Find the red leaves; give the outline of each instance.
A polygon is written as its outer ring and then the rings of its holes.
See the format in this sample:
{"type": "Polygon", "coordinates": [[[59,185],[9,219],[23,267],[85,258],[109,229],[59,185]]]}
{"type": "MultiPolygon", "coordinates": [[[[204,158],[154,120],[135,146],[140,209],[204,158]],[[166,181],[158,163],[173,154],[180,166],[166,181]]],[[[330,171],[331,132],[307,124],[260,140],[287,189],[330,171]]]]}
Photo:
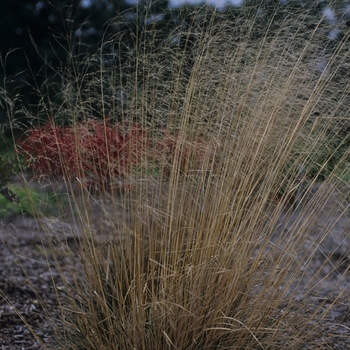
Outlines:
{"type": "Polygon", "coordinates": [[[55,126],[51,121],[40,127],[28,130],[26,139],[18,145],[27,158],[29,167],[33,169],[35,175],[44,176],[62,175],[68,178],[78,178],[93,184],[101,189],[109,185],[115,178],[120,179],[126,177],[130,170],[131,166],[139,162],[147,139],[144,131],[137,124],[130,127],[125,123],[113,125],[102,121],[90,120],[68,127],[55,126]]]}
{"type": "Polygon", "coordinates": [[[174,135],[166,131],[162,131],[161,136],[154,136],[151,143],[150,133],[137,124],[131,125],[123,123],[113,125],[106,121],[90,120],[71,126],[60,127],[55,125],[51,120],[42,126],[28,130],[26,138],[18,145],[22,152],[26,155],[29,167],[33,169],[35,176],[49,176],[62,175],[68,179],[77,178],[85,185],[92,186],[100,190],[105,190],[111,187],[118,180],[127,178],[133,166],[138,165],[145,161],[152,166],[159,165],[163,170],[163,175],[169,175],[171,170],[175,166],[181,173],[185,174],[190,170],[200,170],[208,156],[211,157],[212,151],[200,138],[196,140],[189,140],[182,132],[174,135]]]}
{"type": "Polygon", "coordinates": [[[69,157],[70,149],[70,145],[68,139],[71,135],[69,129],[56,127],[49,122],[42,126],[29,130],[27,138],[18,145],[25,153],[28,159],[29,165],[33,168],[37,175],[57,174],[62,173],[60,157],[65,160],[69,157]]]}

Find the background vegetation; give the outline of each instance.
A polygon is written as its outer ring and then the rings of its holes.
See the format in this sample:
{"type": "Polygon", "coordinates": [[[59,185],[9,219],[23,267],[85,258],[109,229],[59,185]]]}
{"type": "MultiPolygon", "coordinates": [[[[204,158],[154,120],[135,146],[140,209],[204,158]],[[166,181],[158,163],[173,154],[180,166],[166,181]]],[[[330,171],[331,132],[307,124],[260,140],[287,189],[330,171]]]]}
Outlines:
{"type": "MultiPolygon", "coordinates": [[[[11,97],[12,104],[16,102],[16,116],[10,115],[12,121],[25,121],[27,108],[33,112],[38,108],[38,93],[43,92],[42,82],[49,79],[52,83],[44,85],[51,98],[60,98],[48,87],[52,84],[60,81],[56,72],[65,67],[70,71],[73,57],[85,55],[90,67],[98,67],[101,56],[97,52],[98,47],[103,51],[103,64],[111,64],[115,60],[127,63],[136,52],[141,40],[148,43],[143,48],[149,50],[154,46],[162,47],[164,41],[169,39],[182,50],[189,51],[189,65],[191,53],[198,42],[198,30],[214,23],[224,22],[229,23],[226,29],[239,41],[248,34],[251,40],[261,41],[266,35],[266,28],[270,28],[267,35],[272,38],[285,21],[294,21],[288,28],[289,35],[308,36],[309,30],[315,30],[314,41],[318,43],[320,50],[311,52],[309,58],[321,73],[338,44],[342,41],[349,25],[349,5],[346,0],[342,1],[270,1],[245,0],[242,7],[227,6],[218,10],[213,7],[207,7],[204,11],[189,5],[171,9],[167,1],[140,2],[135,6],[120,0],[96,0],[92,1],[62,0],[31,0],[3,3],[0,8],[1,18],[0,32],[2,39],[0,49],[3,65],[1,75],[3,102],[1,118],[6,123],[9,117],[5,112],[11,105],[6,97],[11,97]],[[241,24],[249,18],[255,22],[253,27],[243,29],[241,24]],[[291,14],[298,12],[298,19],[292,18],[291,14]]],[[[345,82],[349,70],[344,66],[337,76],[345,82]]],[[[117,79],[115,89],[118,94],[123,95],[121,81],[117,79]]]]}

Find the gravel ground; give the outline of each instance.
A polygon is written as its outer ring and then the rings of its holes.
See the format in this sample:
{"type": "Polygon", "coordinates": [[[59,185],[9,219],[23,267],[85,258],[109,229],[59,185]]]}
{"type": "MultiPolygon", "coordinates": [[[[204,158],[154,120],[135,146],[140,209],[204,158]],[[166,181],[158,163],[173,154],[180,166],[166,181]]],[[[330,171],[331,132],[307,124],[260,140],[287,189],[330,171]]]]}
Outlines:
{"type": "MultiPolygon", "coordinates": [[[[58,262],[64,273],[67,259],[72,259],[75,250],[74,247],[68,252],[57,255],[58,259],[56,263],[48,247],[51,238],[46,236],[42,230],[38,228],[35,220],[31,218],[18,216],[6,222],[2,222],[0,229],[0,291],[3,295],[0,295],[0,350],[29,349],[42,349],[37,340],[25,325],[23,321],[16,311],[20,312],[25,321],[29,324],[44,344],[48,344],[52,336],[52,326],[48,320],[47,314],[60,316],[54,285],[58,287],[62,286],[59,273],[56,267],[58,262]],[[10,303],[4,299],[4,294],[8,296],[10,303]]],[[[62,234],[56,237],[57,249],[69,249],[63,244],[66,237],[62,234]],[[63,240],[60,245],[59,239],[63,240]]],[[[60,232],[61,226],[56,232],[60,232]]]]}
{"type": "MultiPolygon", "coordinates": [[[[33,218],[17,216],[0,223],[0,293],[0,345],[0,350],[42,349],[37,340],[24,324],[22,318],[30,325],[42,342],[52,348],[52,327],[45,314],[60,316],[53,282],[57,287],[62,284],[55,264],[47,248],[50,242],[55,239],[55,245],[59,250],[62,246],[62,254],[58,254],[63,270],[68,260],[73,261],[79,252],[72,238],[78,231],[77,227],[72,231],[70,226],[57,220],[45,220],[46,230],[40,229],[33,218]],[[47,235],[47,227],[51,228],[52,235],[47,235]],[[69,249],[61,243],[68,240],[69,249]],[[4,294],[8,296],[11,303],[4,298],[4,294]],[[16,309],[21,313],[21,317],[17,314],[16,309]],[[46,305],[44,309],[41,300],[46,305]],[[72,236],[66,235],[67,231],[72,236]]],[[[304,280],[300,280],[298,285],[300,298],[307,301],[309,308],[306,312],[312,312],[322,304],[324,308],[332,306],[332,311],[322,320],[318,326],[320,332],[314,342],[307,349],[350,349],[350,265],[349,261],[350,243],[350,226],[348,216],[336,217],[328,217],[326,212],[315,221],[314,235],[319,235],[324,227],[332,227],[332,234],[330,240],[324,242],[320,250],[313,257],[311,262],[305,271],[304,280]],[[303,294],[303,288],[316,274],[318,283],[311,293],[303,294]],[[325,257],[332,251],[334,255],[325,261],[325,257]]],[[[286,223],[286,217],[282,215],[277,224],[282,227],[281,231],[288,231],[291,227],[286,223]]]]}

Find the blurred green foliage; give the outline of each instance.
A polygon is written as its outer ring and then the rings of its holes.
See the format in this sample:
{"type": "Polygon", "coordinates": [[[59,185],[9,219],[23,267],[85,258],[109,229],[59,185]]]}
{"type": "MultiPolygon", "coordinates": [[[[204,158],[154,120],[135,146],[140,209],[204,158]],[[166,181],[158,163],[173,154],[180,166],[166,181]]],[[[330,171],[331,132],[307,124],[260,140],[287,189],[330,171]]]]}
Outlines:
{"type": "Polygon", "coordinates": [[[57,216],[59,208],[67,202],[66,197],[60,194],[56,194],[52,192],[41,190],[35,190],[18,186],[10,185],[9,188],[19,199],[15,202],[11,202],[0,194],[0,219],[5,219],[10,217],[13,215],[23,215],[36,216],[40,215],[49,216],[57,216]]]}

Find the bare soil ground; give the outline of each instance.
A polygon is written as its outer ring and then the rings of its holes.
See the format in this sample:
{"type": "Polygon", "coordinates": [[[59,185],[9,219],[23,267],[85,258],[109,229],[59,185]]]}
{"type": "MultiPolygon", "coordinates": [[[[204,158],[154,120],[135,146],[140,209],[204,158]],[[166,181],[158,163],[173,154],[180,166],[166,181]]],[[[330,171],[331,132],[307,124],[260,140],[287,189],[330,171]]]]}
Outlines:
{"type": "Polygon", "coordinates": [[[49,310],[56,312],[58,307],[54,290],[52,286],[52,279],[56,279],[58,283],[59,275],[57,270],[49,270],[47,258],[41,249],[42,243],[36,234],[35,220],[27,217],[17,217],[8,222],[2,222],[0,235],[1,239],[0,266],[0,291],[8,296],[9,300],[0,297],[0,349],[41,349],[37,341],[23,322],[17,311],[18,310],[24,318],[43,341],[47,342],[50,337],[50,327],[41,304],[40,299],[44,300],[49,310]]]}
{"type": "MultiPolygon", "coordinates": [[[[73,261],[79,254],[78,248],[74,245],[74,241],[68,237],[69,248],[63,243],[67,241],[66,230],[67,223],[57,220],[44,219],[44,224],[51,226],[51,231],[56,233],[50,238],[47,234],[47,230],[39,226],[34,218],[22,216],[16,216],[1,222],[0,229],[0,350],[43,349],[23,321],[24,319],[35,332],[42,342],[54,349],[52,325],[48,319],[47,314],[54,318],[60,318],[59,307],[53,285],[60,286],[60,274],[57,269],[57,261],[64,272],[64,266],[73,261]],[[61,242],[63,248],[70,251],[58,255],[62,263],[53,259],[48,248],[50,239],[55,239],[58,250],[61,242]],[[43,302],[47,311],[42,307],[43,302]],[[4,295],[8,297],[7,301],[4,295]]],[[[350,264],[349,260],[350,244],[350,229],[349,218],[345,215],[340,218],[328,216],[326,212],[320,217],[315,218],[315,224],[314,235],[321,237],[323,227],[331,227],[333,231],[330,240],[324,242],[321,249],[313,256],[311,261],[298,284],[299,293],[295,297],[307,301],[308,309],[304,312],[313,313],[321,304],[324,309],[330,306],[332,311],[315,326],[319,331],[315,340],[304,348],[311,349],[350,349],[350,264]],[[317,276],[313,284],[315,288],[311,291],[305,287],[315,275],[317,276]]],[[[286,224],[287,213],[283,213],[278,222],[282,231],[289,230],[294,221],[287,219],[290,224],[286,224]]]]}

